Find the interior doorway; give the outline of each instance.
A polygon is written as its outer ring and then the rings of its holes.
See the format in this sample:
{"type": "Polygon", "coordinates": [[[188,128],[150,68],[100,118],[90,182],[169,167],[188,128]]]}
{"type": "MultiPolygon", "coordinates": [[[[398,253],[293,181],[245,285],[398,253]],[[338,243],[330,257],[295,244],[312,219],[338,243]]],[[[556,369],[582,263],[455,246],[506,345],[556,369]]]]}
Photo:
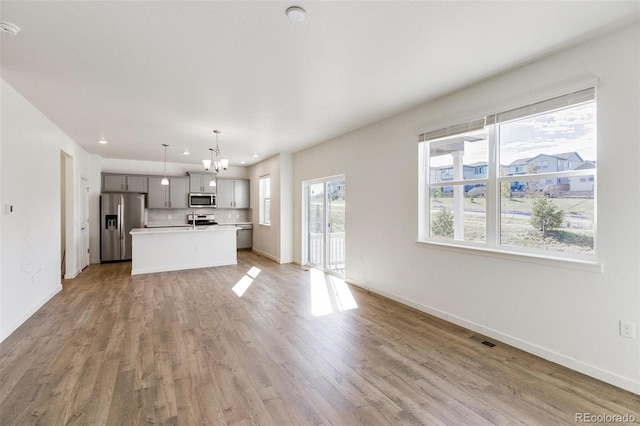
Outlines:
{"type": "Polygon", "coordinates": [[[341,175],[312,181],[303,182],[305,212],[304,210],[303,263],[343,277],[345,276],[346,246],[345,242],[346,238],[345,214],[346,210],[346,184],[344,175],[341,175]]]}
{"type": "Polygon", "coordinates": [[[89,234],[90,230],[89,225],[89,195],[90,187],[89,182],[86,178],[81,178],[80,188],[81,192],[80,200],[81,204],[81,229],[80,231],[81,235],[80,256],[80,269],[82,270],[89,265],[90,261],[89,254],[89,250],[90,238],[89,234]]]}
{"type": "Polygon", "coordinates": [[[60,228],[61,232],[60,237],[61,244],[60,248],[61,270],[61,278],[67,278],[74,273],[73,262],[73,187],[73,158],[62,150],[60,156],[60,228]]]}

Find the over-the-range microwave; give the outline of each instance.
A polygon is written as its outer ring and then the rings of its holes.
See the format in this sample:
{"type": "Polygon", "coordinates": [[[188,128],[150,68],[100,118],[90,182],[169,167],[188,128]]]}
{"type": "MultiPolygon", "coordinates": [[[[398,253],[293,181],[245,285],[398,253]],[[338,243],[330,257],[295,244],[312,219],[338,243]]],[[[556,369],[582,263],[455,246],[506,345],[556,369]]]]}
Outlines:
{"type": "Polygon", "coordinates": [[[193,208],[194,207],[211,207],[216,208],[216,194],[190,193],[189,196],[189,207],[193,208]]]}

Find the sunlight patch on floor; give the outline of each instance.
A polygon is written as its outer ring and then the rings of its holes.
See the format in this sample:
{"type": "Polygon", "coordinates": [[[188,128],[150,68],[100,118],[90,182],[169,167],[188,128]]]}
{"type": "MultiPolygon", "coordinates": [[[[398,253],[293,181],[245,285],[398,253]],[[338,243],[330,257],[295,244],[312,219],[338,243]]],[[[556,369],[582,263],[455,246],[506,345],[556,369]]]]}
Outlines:
{"type": "Polygon", "coordinates": [[[235,284],[232,290],[238,297],[242,297],[251,285],[253,281],[258,275],[261,271],[258,267],[251,267],[249,271],[235,284]]]}
{"type": "Polygon", "coordinates": [[[311,291],[312,315],[319,316],[355,309],[358,307],[348,286],[343,279],[337,277],[316,269],[311,269],[311,291]]]}

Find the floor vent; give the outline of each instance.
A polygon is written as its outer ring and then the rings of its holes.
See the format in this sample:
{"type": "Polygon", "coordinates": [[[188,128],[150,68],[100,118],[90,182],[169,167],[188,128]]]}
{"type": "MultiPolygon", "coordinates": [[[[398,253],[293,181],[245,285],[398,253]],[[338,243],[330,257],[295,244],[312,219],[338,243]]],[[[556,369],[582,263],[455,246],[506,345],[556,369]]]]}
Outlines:
{"type": "Polygon", "coordinates": [[[485,340],[480,336],[476,335],[471,335],[469,338],[486,346],[490,347],[494,347],[497,345],[489,341],[485,340]]]}

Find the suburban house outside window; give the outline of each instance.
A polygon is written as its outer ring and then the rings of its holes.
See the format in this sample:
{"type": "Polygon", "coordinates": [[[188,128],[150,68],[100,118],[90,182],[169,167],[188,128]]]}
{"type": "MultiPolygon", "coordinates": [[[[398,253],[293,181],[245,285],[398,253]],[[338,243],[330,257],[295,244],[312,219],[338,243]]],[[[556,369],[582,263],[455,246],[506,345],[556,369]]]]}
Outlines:
{"type": "Polygon", "coordinates": [[[419,135],[420,181],[419,241],[562,258],[595,259],[595,227],[597,167],[596,148],[596,110],[595,87],[583,90],[477,119],[419,135]]]}
{"type": "Polygon", "coordinates": [[[259,212],[259,223],[263,225],[270,225],[270,200],[271,196],[270,191],[270,176],[266,175],[259,178],[259,195],[260,199],[259,212]]]}

